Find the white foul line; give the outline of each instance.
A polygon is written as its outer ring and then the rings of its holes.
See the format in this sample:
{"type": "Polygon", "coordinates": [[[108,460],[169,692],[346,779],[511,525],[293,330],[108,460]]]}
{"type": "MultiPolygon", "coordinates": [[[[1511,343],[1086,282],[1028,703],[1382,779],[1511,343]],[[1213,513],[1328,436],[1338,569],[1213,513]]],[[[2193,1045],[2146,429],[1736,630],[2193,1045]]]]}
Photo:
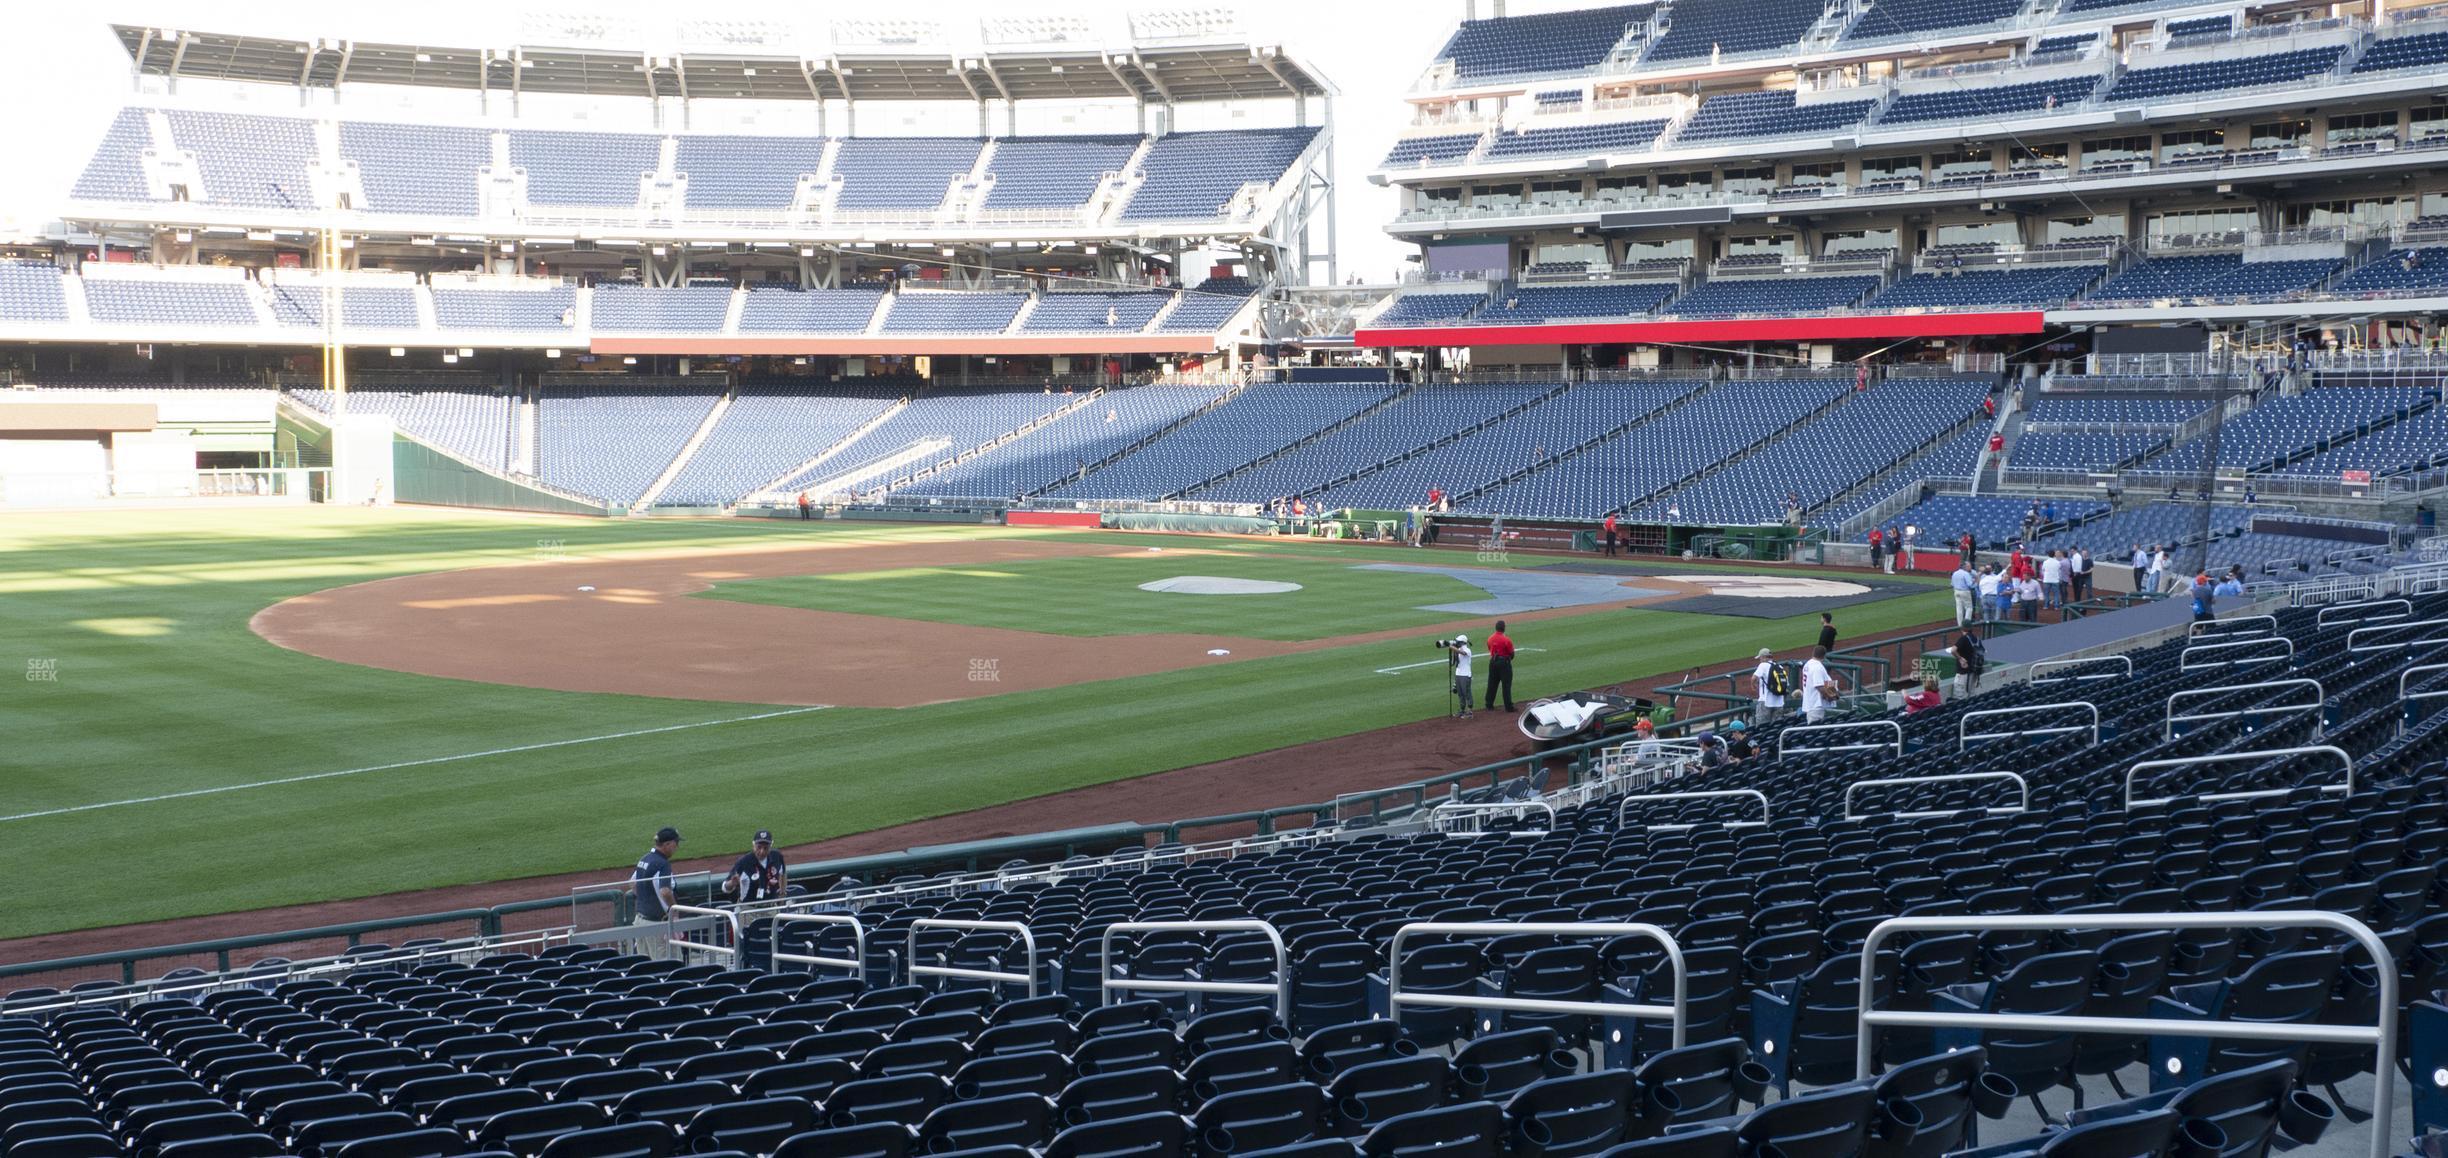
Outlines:
{"type": "MultiPolygon", "coordinates": [[[[1374,674],[1390,674],[1423,667],[1447,665],[1449,661],[1445,659],[1432,660],[1375,669],[1374,674]]],[[[1544,652],[1548,649],[1533,647],[1517,648],[1517,653],[1544,652]]],[[[0,817],[1,821],[9,818],[0,817]]]]}
{"type": "Polygon", "coordinates": [[[245,790],[528,752],[797,715],[826,710],[830,705],[815,705],[736,717],[655,727],[610,734],[497,748],[483,751],[308,774],[143,797],[93,803],[0,816],[0,823],[56,816],[133,805],[170,801],[245,790]]]}

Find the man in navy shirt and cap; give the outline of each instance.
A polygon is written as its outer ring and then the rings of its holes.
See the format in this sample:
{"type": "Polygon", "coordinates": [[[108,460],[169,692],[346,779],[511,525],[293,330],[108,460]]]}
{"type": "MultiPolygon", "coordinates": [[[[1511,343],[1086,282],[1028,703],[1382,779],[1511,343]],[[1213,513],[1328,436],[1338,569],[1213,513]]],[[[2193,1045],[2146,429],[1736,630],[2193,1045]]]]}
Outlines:
{"type": "Polygon", "coordinates": [[[722,886],[724,892],[733,895],[742,904],[780,899],[784,892],[786,883],[786,867],[784,855],[774,849],[770,831],[760,830],[754,834],[751,851],[738,858],[722,886]]]}
{"type": "MultiPolygon", "coordinates": [[[[659,924],[668,921],[675,901],[671,856],[682,838],[675,828],[665,826],[658,831],[652,848],[636,862],[631,878],[636,899],[631,925],[659,924]]],[[[668,955],[667,938],[657,937],[642,948],[650,956],[668,955]]]]}

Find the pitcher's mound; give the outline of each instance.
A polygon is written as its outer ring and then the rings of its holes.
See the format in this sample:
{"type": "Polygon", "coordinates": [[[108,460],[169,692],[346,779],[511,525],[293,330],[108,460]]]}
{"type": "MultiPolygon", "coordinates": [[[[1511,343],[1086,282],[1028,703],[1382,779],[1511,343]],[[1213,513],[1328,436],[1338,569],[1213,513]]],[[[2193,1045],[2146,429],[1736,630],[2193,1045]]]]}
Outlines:
{"type": "Polygon", "coordinates": [[[1303,586],[1297,583],[1208,576],[1179,576],[1140,584],[1139,589],[1152,592],[1203,595],[1245,595],[1286,593],[1301,590],[1303,586]]]}

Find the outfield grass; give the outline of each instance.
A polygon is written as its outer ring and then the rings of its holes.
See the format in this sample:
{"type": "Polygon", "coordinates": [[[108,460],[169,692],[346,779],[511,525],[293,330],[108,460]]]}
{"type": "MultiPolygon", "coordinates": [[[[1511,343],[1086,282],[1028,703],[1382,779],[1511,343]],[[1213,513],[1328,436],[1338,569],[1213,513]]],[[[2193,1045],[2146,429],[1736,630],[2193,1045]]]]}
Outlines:
{"type": "MultiPolygon", "coordinates": [[[[456,760],[473,753],[759,715],[757,706],[533,690],[341,665],[271,646],[246,629],[250,615],[281,599],[386,576],[532,559],[542,550],[582,555],[783,541],[811,533],[892,544],[1078,532],[742,521],[581,520],[426,511],[307,508],[251,511],[133,511],[0,515],[0,839],[10,850],[14,904],[0,907],[0,937],[624,865],[659,823],[703,835],[685,851],[702,855],[759,826],[793,844],[1430,717],[1444,709],[1430,679],[1371,671],[1420,659],[1418,646],[1402,640],[911,709],[838,709],[456,760]]],[[[1522,698],[1809,643],[1816,617],[1769,621],[1614,610],[1524,624],[1522,645],[1548,649],[1521,665],[1522,698]]],[[[1947,597],[1933,592],[1848,609],[1839,616],[1849,639],[1946,617],[1947,597]]],[[[1352,548],[1298,541],[1231,546],[1282,560],[1352,559],[1352,548]]],[[[1216,540],[1114,534],[1115,544],[1217,546],[1216,540]]]]}
{"type": "Polygon", "coordinates": [[[858,572],[719,583],[703,597],[1075,636],[1107,636],[1179,632],[1280,640],[1318,639],[1448,621],[1454,613],[1418,610],[1424,606],[1484,599],[1485,591],[1457,577],[1357,568],[1353,559],[1315,560],[1251,552],[1229,555],[1157,553],[967,565],[957,568],[858,572]],[[1247,596],[1195,595],[1140,590],[1139,584],[1188,575],[1296,583],[1299,591],[1247,596]]]}

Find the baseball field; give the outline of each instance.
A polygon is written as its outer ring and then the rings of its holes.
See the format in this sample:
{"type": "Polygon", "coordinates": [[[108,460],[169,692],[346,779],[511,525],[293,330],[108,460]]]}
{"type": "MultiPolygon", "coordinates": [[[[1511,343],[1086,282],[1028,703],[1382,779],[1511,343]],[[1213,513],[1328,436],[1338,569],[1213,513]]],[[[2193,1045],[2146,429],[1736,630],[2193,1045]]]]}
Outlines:
{"type": "MultiPolygon", "coordinates": [[[[659,823],[718,838],[768,826],[798,844],[1428,719],[1445,711],[1430,637],[1509,618],[1524,649],[1519,699],[1807,644],[1817,616],[1758,617],[1663,609],[1764,569],[1557,573],[1557,558],[1351,544],[943,525],[702,520],[585,520],[433,510],[310,508],[18,513],[0,518],[0,830],[18,903],[0,907],[0,939],[626,865],[659,823]],[[1265,592],[1198,595],[1212,579],[1265,592]]],[[[1840,610],[1847,639],[1944,619],[1947,597],[1934,586],[1840,610]]]]}

